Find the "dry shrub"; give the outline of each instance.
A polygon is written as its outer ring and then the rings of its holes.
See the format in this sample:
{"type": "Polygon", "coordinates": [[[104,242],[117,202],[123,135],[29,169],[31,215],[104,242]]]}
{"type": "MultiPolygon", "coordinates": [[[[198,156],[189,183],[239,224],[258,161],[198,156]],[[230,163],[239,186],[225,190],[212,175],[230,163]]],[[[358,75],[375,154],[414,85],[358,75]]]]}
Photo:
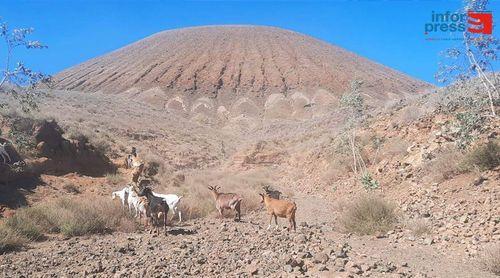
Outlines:
{"type": "Polygon", "coordinates": [[[426,173],[428,179],[433,182],[442,182],[451,178],[459,173],[463,172],[463,168],[460,165],[460,163],[463,159],[464,155],[454,146],[449,146],[442,149],[441,151],[437,153],[434,159],[424,164],[422,168],[425,174],[426,173]]]}
{"type": "Polygon", "coordinates": [[[2,254],[11,251],[17,250],[24,246],[27,242],[27,239],[21,235],[17,234],[16,232],[5,226],[4,222],[0,222],[0,254],[2,254]]]}
{"type": "Polygon", "coordinates": [[[108,182],[113,185],[119,185],[124,184],[126,183],[124,177],[121,175],[117,173],[107,173],[105,177],[108,182]]]}
{"type": "Polygon", "coordinates": [[[483,267],[485,269],[497,275],[500,275],[500,244],[497,244],[497,245],[485,250],[483,254],[480,259],[480,263],[483,267]]]}
{"type": "Polygon", "coordinates": [[[489,141],[489,142],[478,145],[465,155],[464,159],[460,165],[465,170],[469,170],[478,169],[483,171],[493,169],[500,165],[500,145],[495,141],[489,141]]]}
{"type": "Polygon", "coordinates": [[[432,227],[431,222],[425,219],[410,219],[405,222],[405,227],[411,231],[413,235],[419,237],[424,235],[428,235],[432,233],[432,227]]]}
{"type": "Polygon", "coordinates": [[[81,193],[78,187],[71,183],[66,183],[63,185],[63,189],[68,193],[73,194],[77,194],[81,193]]]}
{"type": "Polygon", "coordinates": [[[44,231],[48,230],[48,226],[49,226],[47,217],[44,214],[44,209],[40,206],[38,207],[26,208],[17,210],[15,215],[5,220],[4,224],[5,228],[9,228],[12,233],[23,237],[29,240],[40,240],[44,239],[44,231]]]}
{"type": "Polygon", "coordinates": [[[215,202],[210,192],[207,187],[209,185],[217,185],[221,187],[220,192],[227,193],[235,193],[240,194],[243,198],[241,209],[243,214],[259,209],[261,206],[258,194],[262,189],[262,184],[272,184],[263,172],[255,171],[247,172],[243,174],[223,172],[201,171],[187,177],[185,184],[181,187],[172,187],[164,186],[158,190],[161,192],[175,193],[183,196],[180,206],[184,219],[190,219],[204,217],[215,212],[215,202]]]}
{"type": "Polygon", "coordinates": [[[110,136],[105,132],[97,130],[93,130],[87,127],[83,127],[82,125],[78,125],[74,126],[68,126],[65,131],[65,138],[89,143],[95,148],[98,153],[112,156],[116,155],[112,151],[111,145],[110,143],[112,136],[110,136]]]}
{"type": "Polygon", "coordinates": [[[30,240],[38,240],[43,239],[45,233],[61,233],[68,237],[92,234],[98,234],[107,233],[113,231],[123,231],[128,232],[137,229],[133,216],[123,209],[116,203],[104,198],[95,198],[76,200],[78,199],[65,198],[56,200],[30,207],[19,209],[14,216],[5,221],[5,227],[14,233],[22,236],[30,240]]]}
{"type": "Polygon", "coordinates": [[[169,184],[173,175],[173,170],[170,166],[166,164],[164,159],[153,153],[149,150],[144,150],[142,156],[146,164],[145,167],[145,175],[152,177],[157,180],[162,184],[169,184]]]}
{"type": "Polygon", "coordinates": [[[391,229],[398,219],[394,210],[394,206],[388,203],[382,198],[374,196],[363,196],[358,199],[346,207],[341,219],[341,222],[346,232],[353,233],[360,235],[367,235],[374,234],[378,232],[386,232],[391,229]]]}

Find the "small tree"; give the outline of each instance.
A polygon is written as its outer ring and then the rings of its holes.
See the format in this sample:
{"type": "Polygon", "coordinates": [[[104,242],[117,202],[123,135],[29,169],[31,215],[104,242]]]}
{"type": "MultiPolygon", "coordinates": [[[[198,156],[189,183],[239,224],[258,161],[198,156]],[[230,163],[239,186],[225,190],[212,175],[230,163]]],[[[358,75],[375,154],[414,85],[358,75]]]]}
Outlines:
{"type": "MultiPolygon", "coordinates": [[[[34,28],[22,28],[10,30],[6,22],[0,22],[0,37],[3,38],[6,48],[5,64],[4,69],[0,71],[0,93],[11,95],[21,104],[23,111],[27,112],[32,109],[36,109],[37,105],[35,99],[37,92],[34,88],[41,83],[48,84],[52,80],[50,76],[42,73],[33,71],[22,62],[17,62],[15,66],[12,65],[13,58],[15,49],[21,47],[28,49],[41,49],[48,48],[39,41],[33,40],[28,40],[26,37],[34,32],[34,28]]],[[[0,103],[0,107],[6,106],[6,103],[0,103]]]]}
{"type": "Polygon", "coordinates": [[[378,187],[379,185],[377,181],[373,179],[367,168],[362,156],[356,143],[356,129],[365,119],[365,114],[364,112],[366,108],[363,97],[361,93],[361,89],[363,81],[355,79],[351,82],[350,89],[341,96],[340,104],[346,113],[345,132],[353,158],[352,167],[354,173],[361,181],[365,188],[374,189],[378,187]]]}
{"type": "MultiPolygon", "coordinates": [[[[492,66],[498,59],[497,53],[500,48],[499,40],[492,35],[477,33],[473,33],[466,30],[462,33],[463,41],[459,46],[445,50],[442,54],[446,62],[440,63],[438,72],[436,75],[437,82],[448,83],[455,81],[465,81],[476,76],[481,82],[487,95],[492,116],[496,117],[495,106],[499,98],[498,82],[492,66]]],[[[462,12],[474,11],[479,12],[487,10],[488,0],[465,0],[462,12]]]]}

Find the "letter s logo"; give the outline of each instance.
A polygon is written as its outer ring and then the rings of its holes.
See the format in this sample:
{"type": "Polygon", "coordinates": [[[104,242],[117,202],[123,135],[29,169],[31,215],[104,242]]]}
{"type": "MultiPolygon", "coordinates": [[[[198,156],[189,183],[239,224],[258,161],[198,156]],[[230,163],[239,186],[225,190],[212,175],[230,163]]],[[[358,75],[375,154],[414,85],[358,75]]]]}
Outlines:
{"type": "Polygon", "coordinates": [[[468,28],[468,31],[472,33],[492,34],[493,22],[492,13],[490,12],[473,12],[469,11],[468,14],[468,23],[472,25],[472,26],[468,28]]]}

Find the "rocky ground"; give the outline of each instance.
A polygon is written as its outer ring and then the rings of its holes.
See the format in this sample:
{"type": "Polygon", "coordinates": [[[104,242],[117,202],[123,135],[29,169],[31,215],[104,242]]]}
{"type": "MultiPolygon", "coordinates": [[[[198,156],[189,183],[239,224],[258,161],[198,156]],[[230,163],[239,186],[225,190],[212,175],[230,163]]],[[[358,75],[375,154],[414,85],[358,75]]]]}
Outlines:
{"type": "Polygon", "coordinates": [[[474,259],[470,259],[458,248],[443,248],[441,243],[413,237],[403,228],[398,227],[386,234],[361,237],[340,233],[337,225],[327,217],[333,212],[327,201],[319,198],[296,196],[299,206],[297,232],[289,232],[282,226],[278,229],[267,230],[267,217],[263,211],[245,215],[242,222],[234,222],[229,218],[224,219],[210,218],[189,221],[181,224],[175,223],[169,227],[167,235],[153,235],[146,232],[132,233],[116,233],[111,235],[83,237],[66,239],[56,237],[48,241],[32,244],[25,250],[0,256],[0,272],[3,277],[184,277],[192,276],[197,277],[413,277],[493,277],[493,275],[479,269],[474,259]]]}

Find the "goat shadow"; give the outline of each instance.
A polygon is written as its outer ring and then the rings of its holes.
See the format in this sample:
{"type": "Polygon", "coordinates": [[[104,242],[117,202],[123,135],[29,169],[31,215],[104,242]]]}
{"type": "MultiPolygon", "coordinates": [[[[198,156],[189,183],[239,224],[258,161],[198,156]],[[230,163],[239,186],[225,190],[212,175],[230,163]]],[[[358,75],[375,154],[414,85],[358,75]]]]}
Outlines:
{"type": "Polygon", "coordinates": [[[19,180],[15,182],[0,184],[0,205],[4,205],[12,209],[18,208],[27,205],[26,195],[33,193],[35,188],[42,185],[46,185],[38,175],[33,177],[29,177],[19,180]]]}
{"type": "Polygon", "coordinates": [[[197,234],[197,232],[198,231],[189,229],[181,228],[175,228],[167,231],[167,234],[176,236],[179,235],[190,235],[197,234]]]}

